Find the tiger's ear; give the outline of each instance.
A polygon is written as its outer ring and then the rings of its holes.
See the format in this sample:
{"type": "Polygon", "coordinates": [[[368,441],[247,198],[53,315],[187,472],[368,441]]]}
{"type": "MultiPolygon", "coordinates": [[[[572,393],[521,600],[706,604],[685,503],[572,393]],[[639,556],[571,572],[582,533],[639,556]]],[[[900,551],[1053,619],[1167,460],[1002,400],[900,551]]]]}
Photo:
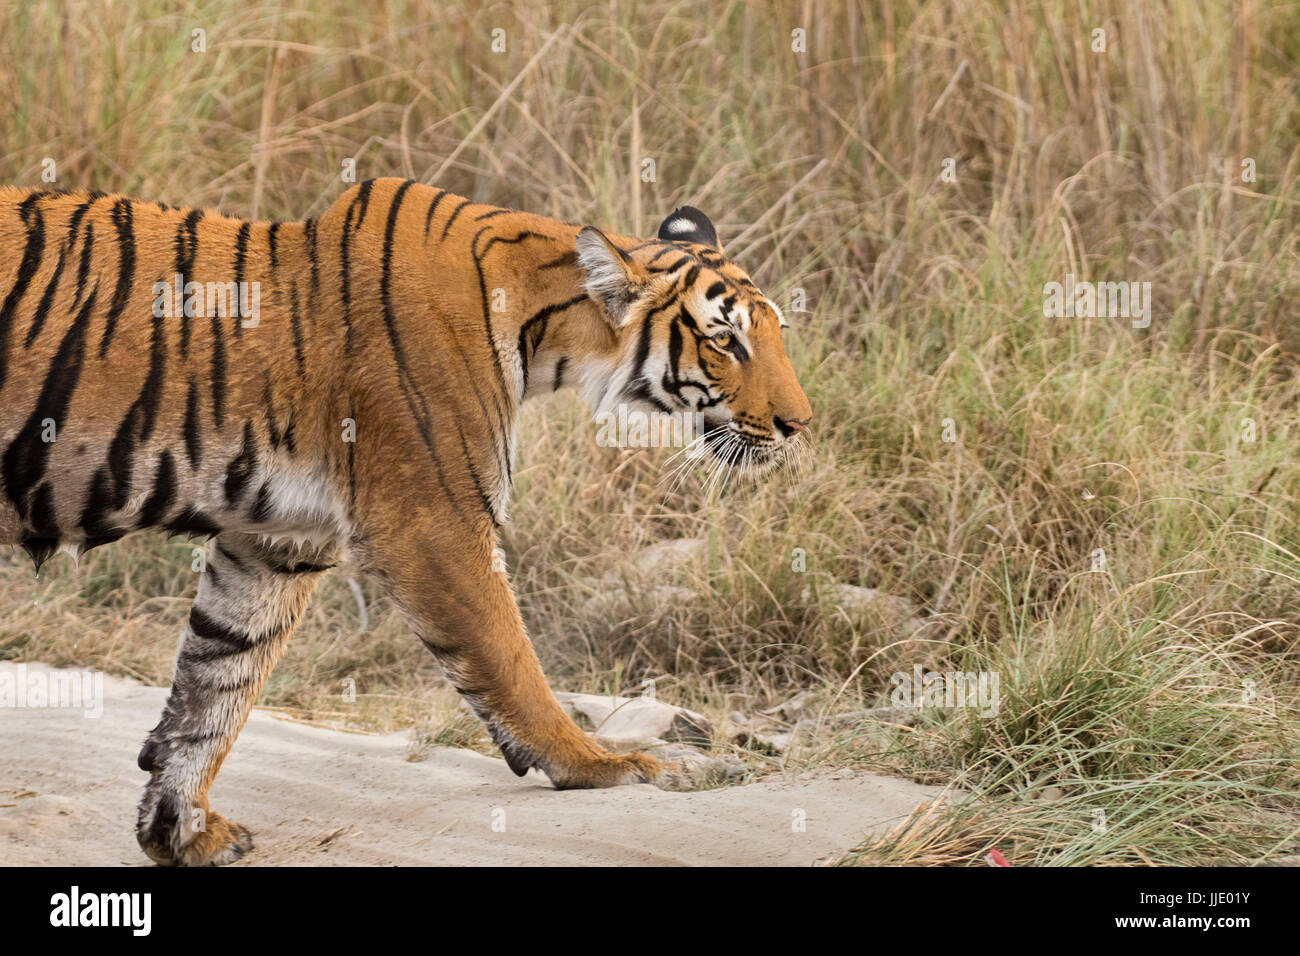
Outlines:
{"type": "Polygon", "coordinates": [[[588,225],[579,232],[576,241],[577,262],[585,275],[585,287],[588,294],[602,304],[616,328],[625,324],[636,301],[647,291],[650,277],[643,268],[619,248],[597,228],[588,225]]]}
{"type": "Polygon", "coordinates": [[[721,247],[714,226],[704,213],[692,206],[683,206],[674,210],[661,224],[657,233],[659,240],[680,241],[710,246],[721,252],[721,247]]]}

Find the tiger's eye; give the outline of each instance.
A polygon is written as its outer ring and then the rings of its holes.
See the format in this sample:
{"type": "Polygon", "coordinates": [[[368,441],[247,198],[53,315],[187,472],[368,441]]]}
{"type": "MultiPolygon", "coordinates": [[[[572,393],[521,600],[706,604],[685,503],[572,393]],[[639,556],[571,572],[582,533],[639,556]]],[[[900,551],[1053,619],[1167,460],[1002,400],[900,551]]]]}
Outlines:
{"type": "Polygon", "coordinates": [[[714,345],[721,349],[726,349],[732,344],[732,335],[726,331],[716,333],[711,336],[711,340],[714,345]]]}

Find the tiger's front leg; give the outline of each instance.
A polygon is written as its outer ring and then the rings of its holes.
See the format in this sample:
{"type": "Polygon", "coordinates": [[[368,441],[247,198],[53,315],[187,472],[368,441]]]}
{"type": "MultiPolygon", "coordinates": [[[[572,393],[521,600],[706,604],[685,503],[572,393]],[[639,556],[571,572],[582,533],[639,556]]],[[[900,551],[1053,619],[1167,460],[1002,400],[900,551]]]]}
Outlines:
{"type": "Polygon", "coordinates": [[[264,683],[279,657],[319,578],[338,557],[333,546],[305,557],[289,547],[273,547],[253,535],[224,533],[213,541],[177,659],[171,692],[159,724],[152,730],[138,758],[139,766],[151,774],[138,813],[137,838],[148,857],[163,865],[218,865],[235,861],[252,848],[249,831],[209,810],[208,791],[264,683]]]}
{"type": "Polygon", "coordinates": [[[437,657],[450,680],[480,718],[516,776],[523,776],[533,766],[544,772],[557,788],[600,788],[639,782],[671,787],[681,784],[680,768],[643,753],[613,754],[604,750],[575,724],[553,696],[525,629],[504,570],[496,558],[494,534],[487,530],[475,532],[449,524],[437,527],[415,522],[371,538],[366,549],[373,553],[373,567],[385,581],[422,641],[437,657]]]}

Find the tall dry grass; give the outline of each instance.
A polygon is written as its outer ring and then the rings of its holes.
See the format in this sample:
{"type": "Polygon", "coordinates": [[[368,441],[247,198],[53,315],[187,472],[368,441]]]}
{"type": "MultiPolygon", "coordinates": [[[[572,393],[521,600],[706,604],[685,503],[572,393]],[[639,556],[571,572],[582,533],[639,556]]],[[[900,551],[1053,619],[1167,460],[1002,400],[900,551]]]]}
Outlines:
{"type": "MultiPolygon", "coordinates": [[[[712,498],[693,485],[663,494],[664,453],[597,448],[587,414],[565,395],[528,410],[506,549],[530,630],[557,685],[614,691],[654,677],[662,695],[723,715],[809,690],[824,711],[878,702],[894,669],[971,665],[1001,673],[1005,704],[996,720],[940,711],[910,728],[864,726],[772,762],[787,768],[849,761],[962,785],[979,799],[851,857],[852,861],[975,861],[997,841],[1015,862],[1223,862],[1294,852],[1300,580],[1300,429],[1296,424],[1300,286],[1300,7],[1285,2],[957,2],[534,4],[215,3],[189,9],[162,3],[5,4],[0,24],[0,180],[33,184],[50,156],[63,185],[118,189],[178,204],[215,204],[237,214],[292,218],[318,213],[341,191],[340,164],[355,157],[359,176],[401,174],[478,198],[641,234],[682,201],[708,211],[729,250],[794,320],[787,344],[814,404],[816,454],[801,474],[712,498]],[[1066,277],[1152,283],[1152,323],[1043,317],[1043,285],[1066,277]],[[682,536],[706,539],[701,555],[657,579],[696,591],[696,601],[664,601],[628,560],[639,547],[682,536]],[[853,616],[836,601],[837,582],[908,598],[925,624],[911,633],[888,614],[853,616]],[[625,582],[628,599],[614,610],[600,601],[608,579],[625,582]],[[193,29],[206,30],[207,53],[189,51],[193,29]],[[793,29],[806,30],[807,53],[791,51],[793,29]],[[491,52],[493,29],[505,29],[507,52],[491,52]],[[1112,823],[1100,833],[1090,824],[1098,807],[1112,823]],[[643,159],[655,160],[655,182],[640,179],[643,159]],[[1065,804],[1032,799],[1057,786],[1065,804]]],[[[0,580],[10,609],[0,625],[0,655],[96,665],[165,683],[193,581],[186,544],[144,538],[91,554],[79,569],[55,562],[37,582],[20,556],[0,556],[0,580]]],[[[431,721],[430,737],[457,730],[435,669],[367,582],[368,629],[344,574],[328,581],[262,699],[305,715],[382,728],[431,721]],[[345,677],[357,680],[359,704],[338,702],[345,677]]]]}

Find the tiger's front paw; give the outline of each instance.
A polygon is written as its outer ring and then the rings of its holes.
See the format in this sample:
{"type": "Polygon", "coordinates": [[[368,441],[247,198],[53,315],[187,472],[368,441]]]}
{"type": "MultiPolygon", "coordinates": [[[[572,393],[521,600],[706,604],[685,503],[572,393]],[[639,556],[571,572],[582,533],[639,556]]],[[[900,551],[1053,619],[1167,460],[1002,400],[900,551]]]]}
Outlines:
{"type": "Polygon", "coordinates": [[[603,788],[642,783],[656,783],[669,772],[669,765],[647,754],[641,753],[606,754],[548,773],[556,789],[576,789],[603,788]]]}
{"type": "Polygon", "coordinates": [[[674,791],[698,789],[714,786],[738,774],[740,767],[735,761],[708,757],[688,747],[675,747],[663,755],[673,759],[662,759],[640,751],[623,754],[608,754],[552,778],[557,789],[600,788],[642,783],[652,784],[661,789],[674,791]]]}

